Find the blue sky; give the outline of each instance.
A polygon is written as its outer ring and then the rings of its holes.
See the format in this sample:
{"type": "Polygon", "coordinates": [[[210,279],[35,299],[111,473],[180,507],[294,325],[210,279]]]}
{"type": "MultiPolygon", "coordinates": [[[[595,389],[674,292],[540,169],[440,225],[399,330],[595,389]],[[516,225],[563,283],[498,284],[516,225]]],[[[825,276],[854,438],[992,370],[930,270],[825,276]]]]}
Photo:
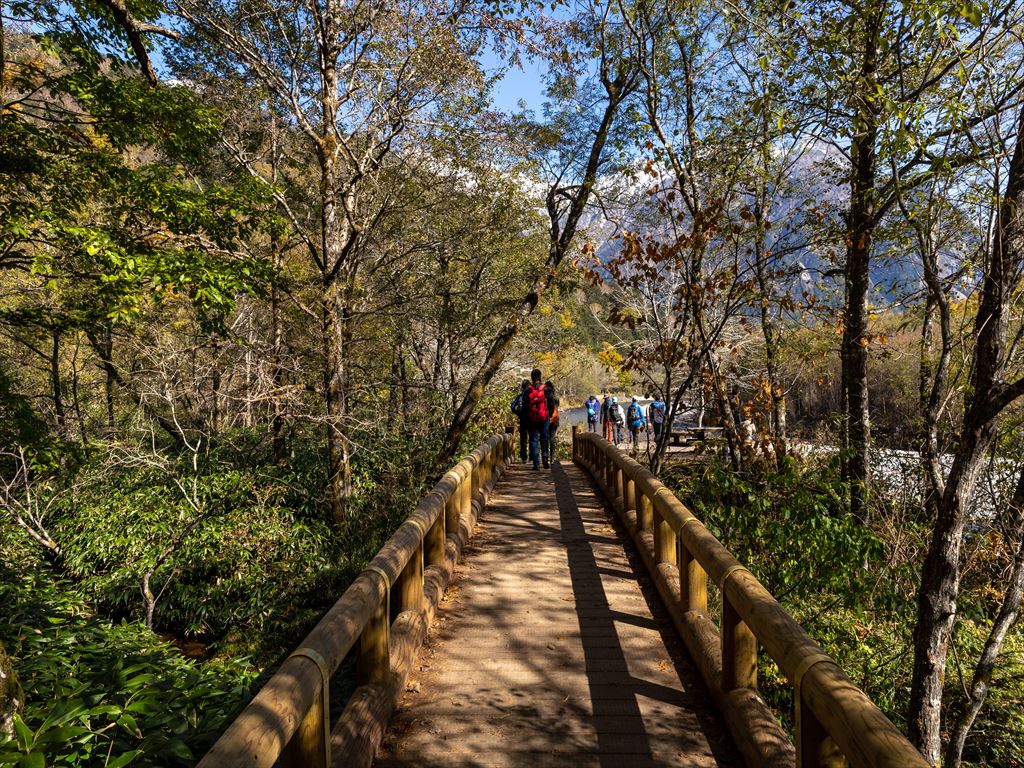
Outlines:
{"type": "MultiPolygon", "coordinates": [[[[512,67],[495,86],[492,95],[496,107],[503,111],[517,110],[519,100],[523,101],[527,107],[540,115],[545,100],[544,87],[542,80],[544,64],[524,58],[521,67],[512,67]]],[[[503,62],[490,51],[481,56],[481,63],[487,72],[491,73],[502,66],[503,62]]]]}

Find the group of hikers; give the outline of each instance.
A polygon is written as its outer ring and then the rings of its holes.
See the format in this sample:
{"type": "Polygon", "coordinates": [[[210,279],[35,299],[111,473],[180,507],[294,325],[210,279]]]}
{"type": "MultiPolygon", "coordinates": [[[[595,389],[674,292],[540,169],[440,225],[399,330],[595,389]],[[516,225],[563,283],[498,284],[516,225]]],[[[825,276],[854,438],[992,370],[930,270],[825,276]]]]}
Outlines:
{"type": "MultiPolygon", "coordinates": [[[[549,380],[543,383],[541,370],[534,368],[531,373],[531,379],[522,381],[520,391],[511,403],[511,410],[519,419],[519,456],[524,464],[529,457],[535,471],[541,467],[548,468],[555,458],[556,435],[559,424],[559,401],[553,383],[549,380]]],[[[623,442],[627,428],[634,449],[639,448],[639,434],[651,428],[655,441],[659,439],[667,417],[667,408],[664,401],[657,397],[644,409],[635,396],[624,410],[617,397],[606,393],[601,400],[590,394],[585,403],[588,431],[597,433],[600,422],[605,439],[618,444],[623,442]]]]}
{"type": "Polygon", "coordinates": [[[624,430],[628,429],[633,448],[639,448],[639,434],[652,428],[655,441],[659,439],[666,419],[667,407],[664,401],[657,397],[648,405],[646,414],[636,397],[632,397],[629,405],[625,410],[616,397],[606,393],[601,401],[594,395],[589,396],[585,404],[587,415],[588,431],[597,433],[600,422],[604,438],[617,444],[624,441],[624,430]]]}
{"type": "Polygon", "coordinates": [[[542,459],[543,468],[548,468],[555,456],[555,438],[559,423],[559,400],[556,396],[554,386],[550,380],[543,383],[541,371],[536,368],[531,371],[531,379],[522,381],[520,391],[511,404],[511,411],[519,417],[520,459],[524,464],[527,460],[527,446],[529,446],[529,457],[535,470],[540,469],[542,459]]]}

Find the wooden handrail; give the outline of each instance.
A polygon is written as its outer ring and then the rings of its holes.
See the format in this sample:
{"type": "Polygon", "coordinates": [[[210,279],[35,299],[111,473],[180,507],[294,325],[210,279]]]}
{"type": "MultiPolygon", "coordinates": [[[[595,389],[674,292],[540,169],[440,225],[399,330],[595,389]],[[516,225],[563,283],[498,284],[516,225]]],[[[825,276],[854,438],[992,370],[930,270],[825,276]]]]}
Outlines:
{"type": "Polygon", "coordinates": [[[458,558],[493,487],[513,456],[511,436],[495,434],[444,475],[293,653],[283,663],[198,764],[200,768],[228,767],[269,768],[279,761],[284,768],[369,765],[410,666],[458,558]],[[328,695],[330,679],[351,650],[356,649],[358,687],[332,728],[328,695]],[[397,602],[397,616],[391,621],[391,601],[397,602]]]}
{"type": "Polygon", "coordinates": [[[851,765],[857,768],[927,768],[928,763],[906,738],[772,596],[656,476],[598,435],[573,428],[573,460],[589,471],[630,530],[680,632],[748,765],[796,765],[805,768],[851,765]],[[757,694],[757,652],[760,644],[793,685],[797,743],[792,745],[763,700],[757,694]],[[720,588],[722,611],[717,627],[707,613],[707,579],[720,588]]]}

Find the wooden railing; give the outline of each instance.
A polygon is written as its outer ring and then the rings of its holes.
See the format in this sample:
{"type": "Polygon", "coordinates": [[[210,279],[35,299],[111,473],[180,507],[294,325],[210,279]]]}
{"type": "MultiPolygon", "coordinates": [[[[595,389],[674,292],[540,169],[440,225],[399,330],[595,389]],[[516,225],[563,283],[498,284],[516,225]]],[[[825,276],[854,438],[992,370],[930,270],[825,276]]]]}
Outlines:
{"type": "Polygon", "coordinates": [[[588,470],[611,502],[634,539],[686,645],[744,757],[748,766],[793,765],[809,768],[829,766],[927,768],[928,764],[917,750],[757,580],[653,474],[599,436],[573,430],[573,461],[588,470]],[[796,737],[793,745],[756,689],[759,646],[773,659],[794,688],[796,737]],[[708,577],[720,590],[721,616],[717,626],[708,613],[708,577]]]}
{"type": "Polygon", "coordinates": [[[199,763],[200,768],[219,766],[269,766],[327,768],[332,765],[369,766],[399,694],[455,566],[492,489],[512,456],[511,436],[495,434],[443,477],[335,604],[280,667],[199,763]],[[357,685],[333,728],[330,721],[329,682],[351,649],[355,648],[357,685]]]}

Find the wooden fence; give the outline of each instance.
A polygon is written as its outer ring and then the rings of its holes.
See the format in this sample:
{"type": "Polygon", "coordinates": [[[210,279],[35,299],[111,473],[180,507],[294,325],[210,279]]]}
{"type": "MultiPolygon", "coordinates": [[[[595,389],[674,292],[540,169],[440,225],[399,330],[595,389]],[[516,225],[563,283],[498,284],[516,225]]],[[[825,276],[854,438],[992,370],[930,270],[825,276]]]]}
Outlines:
{"type": "Polygon", "coordinates": [[[573,431],[573,461],[589,471],[613,505],[636,542],[647,567],[744,758],[749,766],[854,767],[927,768],[928,762],[759,582],[653,474],[596,434],[573,431]],[[793,687],[796,734],[794,746],[756,690],[759,647],[774,660],[793,687]],[[708,577],[720,591],[721,613],[717,626],[708,612],[708,577]]]}
{"type": "Polygon", "coordinates": [[[199,763],[200,768],[273,766],[327,768],[332,765],[369,766],[423,638],[455,566],[492,489],[513,455],[511,435],[494,435],[444,475],[337,602],[280,667],[199,763]],[[329,682],[351,649],[355,649],[358,686],[333,727],[330,721],[329,682]]]}

